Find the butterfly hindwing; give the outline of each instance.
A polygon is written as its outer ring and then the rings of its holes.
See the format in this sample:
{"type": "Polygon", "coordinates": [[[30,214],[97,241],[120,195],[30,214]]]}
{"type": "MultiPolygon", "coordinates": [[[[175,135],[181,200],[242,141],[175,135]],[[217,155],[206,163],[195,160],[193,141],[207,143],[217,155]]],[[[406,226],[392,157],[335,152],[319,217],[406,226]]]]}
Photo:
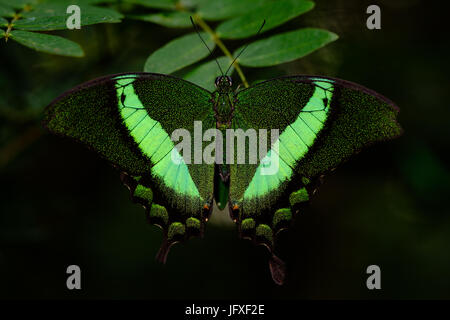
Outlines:
{"type": "Polygon", "coordinates": [[[211,107],[211,93],[195,85],[180,79],[159,74],[141,73],[131,73],[104,77],[79,86],[57,98],[47,109],[44,124],[51,132],[77,140],[97,152],[121,171],[121,178],[130,190],[133,200],[143,204],[151,221],[163,227],[165,239],[158,258],[164,261],[171,244],[194,234],[202,234],[204,225],[212,199],[213,188],[214,166],[206,164],[194,165],[186,163],[170,138],[174,130],[182,128],[190,133],[194,132],[194,121],[199,120],[203,122],[203,131],[215,126],[214,117],[211,107]]]}
{"type": "MultiPolygon", "coordinates": [[[[359,85],[342,80],[316,76],[294,76],[269,80],[243,90],[236,94],[234,126],[258,129],[266,129],[271,138],[271,129],[278,129],[278,137],[274,136],[272,144],[264,158],[255,165],[231,165],[230,201],[231,213],[237,220],[241,234],[267,246],[272,253],[275,237],[278,231],[288,226],[293,216],[302,204],[308,201],[322,175],[328,172],[365,146],[376,142],[393,138],[401,134],[401,129],[396,120],[398,109],[391,101],[374,92],[359,85]],[[271,164],[278,168],[273,171],[267,171],[271,164]]],[[[275,282],[282,282],[282,264],[277,257],[272,257],[270,265],[275,282]]]]}

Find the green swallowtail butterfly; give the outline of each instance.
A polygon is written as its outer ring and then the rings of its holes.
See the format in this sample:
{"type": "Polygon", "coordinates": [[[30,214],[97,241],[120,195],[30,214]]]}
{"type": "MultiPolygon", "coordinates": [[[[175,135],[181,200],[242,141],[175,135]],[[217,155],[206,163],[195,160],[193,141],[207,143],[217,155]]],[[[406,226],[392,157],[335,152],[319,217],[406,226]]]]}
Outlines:
{"type": "MultiPolygon", "coordinates": [[[[391,101],[375,92],[353,83],[323,76],[290,76],[273,79],[235,92],[230,77],[225,75],[216,79],[217,90],[212,93],[194,84],[172,76],[149,73],[126,73],[99,78],[81,85],[61,95],[47,107],[44,124],[49,131],[79,141],[95,151],[120,170],[123,183],[130,189],[132,200],[143,205],[150,221],[163,229],[163,242],[157,256],[158,260],[165,262],[169,248],[175,243],[193,236],[202,236],[215,201],[221,210],[228,206],[230,217],[237,225],[240,236],[266,246],[271,254],[269,265],[274,281],[280,285],[284,280],[284,263],[274,254],[274,244],[280,230],[286,229],[315,191],[323,176],[367,145],[396,137],[403,131],[396,120],[399,109],[391,101]],[[199,163],[184,161],[170,136],[175,130],[181,128],[194,135],[196,121],[202,121],[201,133],[217,128],[221,132],[230,129],[279,130],[279,135],[267,150],[266,156],[276,153],[278,161],[278,170],[271,174],[263,174],[263,168],[268,164],[260,156],[255,163],[199,163]],[[178,161],[174,161],[173,154],[178,155],[178,161]]],[[[213,142],[201,141],[202,150],[213,142]]],[[[223,143],[228,142],[225,134],[223,143]]]]}

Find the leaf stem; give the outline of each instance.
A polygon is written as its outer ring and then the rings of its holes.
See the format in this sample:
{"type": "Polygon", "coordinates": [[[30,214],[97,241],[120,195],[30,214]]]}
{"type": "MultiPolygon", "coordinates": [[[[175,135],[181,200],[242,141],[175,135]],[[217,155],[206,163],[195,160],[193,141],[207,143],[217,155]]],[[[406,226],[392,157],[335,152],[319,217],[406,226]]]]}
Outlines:
{"type": "Polygon", "coordinates": [[[13,18],[9,24],[8,23],[7,29],[5,33],[5,41],[8,41],[9,36],[12,29],[12,27],[15,21],[17,21],[19,18],[19,14],[15,13],[13,18]]]}
{"type": "MultiPolygon", "coordinates": [[[[234,60],[233,56],[232,55],[225,45],[221,40],[215,31],[211,29],[207,23],[199,16],[196,14],[194,14],[193,17],[195,21],[201,28],[211,36],[213,40],[226,56],[232,61],[234,60]]],[[[240,77],[242,82],[246,88],[250,86],[249,85],[242,70],[239,65],[237,61],[235,61],[234,64],[235,69],[240,77]]]]}
{"type": "Polygon", "coordinates": [[[27,12],[31,10],[31,6],[27,5],[25,5],[25,6],[20,12],[16,12],[13,17],[13,18],[9,23],[7,26],[7,29],[4,36],[5,37],[5,41],[7,42],[14,23],[21,18],[21,14],[25,12],[27,12]]]}

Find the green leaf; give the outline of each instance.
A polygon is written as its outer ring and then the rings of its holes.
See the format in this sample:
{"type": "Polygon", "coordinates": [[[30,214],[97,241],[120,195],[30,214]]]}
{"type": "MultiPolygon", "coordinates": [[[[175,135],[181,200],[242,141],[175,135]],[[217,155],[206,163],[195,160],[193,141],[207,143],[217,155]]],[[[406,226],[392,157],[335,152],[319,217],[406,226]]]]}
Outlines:
{"type": "Polygon", "coordinates": [[[203,3],[199,4],[197,12],[201,17],[207,20],[222,20],[242,15],[252,11],[270,2],[274,2],[274,0],[216,0],[214,1],[207,1],[203,3]]]}
{"type": "MultiPolygon", "coordinates": [[[[26,30],[42,31],[67,29],[66,24],[69,16],[71,15],[66,13],[67,6],[59,4],[52,4],[50,3],[39,6],[37,6],[35,10],[28,12],[23,15],[27,18],[17,20],[13,25],[15,29],[26,30]]],[[[110,9],[96,7],[88,5],[80,5],[81,19],[81,25],[88,25],[100,23],[111,23],[120,22],[120,20],[123,16],[119,13],[110,9]]]]}
{"type": "MultiPolygon", "coordinates": [[[[306,28],[276,35],[266,39],[260,40],[250,44],[242,56],[238,60],[241,65],[251,67],[260,67],[277,65],[297,59],[307,55],[331,42],[339,38],[336,34],[322,29],[306,28]]],[[[236,53],[240,51],[239,48],[236,53]]]]}
{"type": "MultiPolygon", "coordinates": [[[[208,50],[199,38],[196,33],[192,33],[173,40],[151,54],[147,60],[144,67],[144,71],[149,72],[169,74],[192,64],[200,60],[209,55],[208,50]]],[[[201,33],[201,35],[210,49],[213,50],[216,45],[209,35],[205,33],[201,33]]]]}
{"type": "Polygon", "coordinates": [[[178,2],[181,7],[187,9],[194,9],[205,4],[206,3],[212,1],[210,0],[179,0],[178,2]]]}
{"type": "Polygon", "coordinates": [[[42,0],[41,4],[42,3],[53,3],[57,2],[63,4],[67,6],[70,5],[88,4],[92,5],[99,4],[113,3],[117,3],[119,1],[115,0],[42,0]]]}
{"type": "Polygon", "coordinates": [[[13,17],[15,13],[14,9],[8,6],[1,3],[0,4],[0,16],[3,17],[13,17]]]}
{"type": "Polygon", "coordinates": [[[22,44],[23,45],[38,51],[59,55],[77,57],[82,57],[84,53],[81,47],[76,43],[61,37],[57,36],[38,33],[16,30],[15,30],[10,33],[10,38],[22,44]]]}
{"type": "MultiPolygon", "coordinates": [[[[215,60],[211,60],[202,64],[184,76],[184,79],[191,82],[196,84],[208,90],[213,91],[215,90],[215,79],[222,74],[215,60]]],[[[217,59],[218,62],[224,73],[226,70],[230,65],[232,61],[227,57],[224,56],[217,59]]],[[[231,75],[235,68],[232,66],[229,71],[229,75],[231,75]]]]}
{"type": "Polygon", "coordinates": [[[224,22],[218,26],[216,31],[221,38],[230,39],[237,39],[255,35],[258,30],[261,26],[264,19],[267,21],[261,32],[265,32],[282,24],[310,10],[314,7],[314,3],[307,0],[279,0],[275,2],[271,2],[255,10],[243,15],[224,22]]]}
{"type": "Polygon", "coordinates": [[[9,23],[7,20],[1,17],[0,18],[0,26],[2,27],[6,27],[9,23]]]}
{"type": "Polygon", "coordinates": [[[124,0],[123,2],[135,4],[144,6],[152,8],[173,10],[176,9],[176,0],[124,0]]]}
{"type": "Polygon", "coordinates": [[[39,0],[0,0],[0,4],[4,5],[8,7],[12,7],[16,9],[23,9],[27,4],[29,5],[33,5],[37,3],[38,3],[39,0]]]}
{"type": "Polygon", "coordinates": [[[160,13],[144,15],[137,15],[127,16],[130,18],[155,23],[167,27],[172,28],[183,27],[187,27],[191,26],[190,14],[186,12],[162,12],[160,13]]]}
{"type": "Polygon", "coordinates": [[[48,16],[71,16],[66,12],[68,6],[75,3],[80,7],[81,17],[85,14],[103,14],[107,16],[111,16],[119,19],[123,17],[120,13],[111,9],[101,7],[97,7],[93,5],[83,2],[89,0],[86,0],[79,2],[72,0],[61,0],[56,3],[54,2],[46,2],[33,6],[31,10],[26,12],[22,13],[22,16],[26,18],[48,16]]]}
{"type": "Polygon", "coordinates": [[[0,36],[3,37],[5,36],[5,30],[1,29],[0,30],[0,36]]]}

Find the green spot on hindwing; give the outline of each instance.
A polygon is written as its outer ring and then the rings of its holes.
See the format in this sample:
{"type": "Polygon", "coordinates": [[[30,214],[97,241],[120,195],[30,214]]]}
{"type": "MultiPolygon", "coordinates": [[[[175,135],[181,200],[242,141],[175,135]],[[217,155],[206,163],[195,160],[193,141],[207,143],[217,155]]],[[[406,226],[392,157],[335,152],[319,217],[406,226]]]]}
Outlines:
{"type": "Polygon", "coordinates": [[[169,220],[168,212],[167,211],[165,207],[157,204],[152,204],[151,208],[149,213],[150,219],[158,220],[162,222],[163,222],[164,225],[167,225],[169,220]]]}
{"type": "Polygon", "coordinates": [[[271,227],[266,224],[259,224],[256,228],[256,237],[259,238],[265,242],[272,244],[273,242],[273,233],[271,227]]]}
{"type": "Polygon", "coordinates": [[[254,229],[256,223],[254,219],[250,218],[245,218],[241,223],[241,228],[243,231],[250,230],[254,229]]]}
{"type": "Polygon", "coordinates": [[[278,225],[279,226],[280,223],[289,222],[292,220],[292,214],[291,210],[287,208],[283,208],[276,211],[273,217],[272,225],[276,230],[278,225]]]}
{"type": "Polygon", "coordinates": [[[186,229],[184,224],[180,222],[174,222],[170,224],[168,230],[168,240],[177,240],[177,238],[183,237],[185,233],[186,229]]]}
{"type": "Polygon", "coordinates": [[[149,204],[151,204],[153,200],[153,194],[152,189],[138,184],[135,189],[133,193],[133,196],[144,200],[149,204]]]}
{"type": "Polygon", "coordinates": [[[193,217],[189,217],[186,221],[186,224],[187,228],[200,229],[201,227],[201,223],[199,219],[193,217]]]}
{"type": "Polygon", "coordinates": [[[293,192],[289,197],[290,205],[293,207],[297,204],[309,201],[309,195],[306,189],[307,188],[302,188],[297,191],[293,192]]]}

